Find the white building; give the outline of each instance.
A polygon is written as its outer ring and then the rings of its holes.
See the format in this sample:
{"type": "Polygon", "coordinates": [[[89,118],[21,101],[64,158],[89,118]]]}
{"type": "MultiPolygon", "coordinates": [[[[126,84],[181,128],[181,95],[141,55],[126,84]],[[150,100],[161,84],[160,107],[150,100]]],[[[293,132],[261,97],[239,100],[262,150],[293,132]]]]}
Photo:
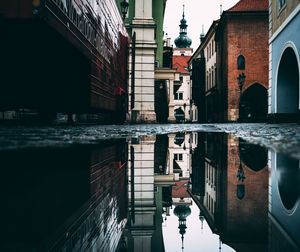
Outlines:
{"type": "Polygon", "coordinates": [[[190,73],[188,67],[188,62],[191,57],[194,49],[190,48],[192,41],[187,35],[187,22],[185,19],[184,11],[183,13],[183,17],[180,22],[180,35],[175,40],[176,47],[173,51],[173,67],[179,75],[179,80],[175,79],[173,87],[169,89],[174,92],[170,92],[170,101],[172,101],[169,106],[169,117],[176,117],[176,122],[197,121],[197,116],[192,115],[197,115],[196,108],[192,101],[192,89],[190,77],[190,73]]]}

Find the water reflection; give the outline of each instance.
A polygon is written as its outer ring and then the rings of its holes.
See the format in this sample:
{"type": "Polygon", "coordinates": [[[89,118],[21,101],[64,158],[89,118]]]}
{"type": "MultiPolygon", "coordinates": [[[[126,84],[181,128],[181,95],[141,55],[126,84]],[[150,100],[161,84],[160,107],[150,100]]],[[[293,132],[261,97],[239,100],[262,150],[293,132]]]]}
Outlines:
{"type": "Polygon", "coordinates": [[[258,251],[299,251],[300,235],[298,230],[300,219],[299,201],[300,197],[300,180],[299,161],[279,153],[275,153],[227,134],[213,133],[182,133],[152,136],[106,142],[93,146],[0,152],[0,159],[4,165],[2,169],[5,201],[2,217],[5,230],[3,247],[5,251],[132,251],[137,252],[158,251],[258,251]]]}
{"type": "Polygon", "coordinates": [[[293,252],[300,251],[300,234],[299,230],[300,224],[300,211],[299,207],[300,193],[300,170],[299,161],[280,153],[270,152],[270,160],[272,171],[269,188],[270,192],[269,203],[269,222],[270,230],[269,247],[270,251],[289,251],[293,252]]]}
{"type": "Polygon", "coordinates": [[[127,148],[125,140],[109,143],[105,143],[101,146],[93,147],[79,147],[67,149],[37,149],[18,151],[10,151],[0,152],[0,157],[2,170],[2,183],[4,190],[4,200],[2,218],[2,224],[5,229],[1,251],[85,251],[89,250],[108,251],[114,251],[117,245],[123,229],[126,223],[127,211],[127,176],[126,172],[127,148]]]}
{"type": "Polygon", "coordinates": [[[256,146],[247,145],[242,141],[229,135],[222,135],[214,133],[204,135],[204,155],[200,160],[200,164],[197,171],[193,170],[198,174],[192,177],[192,182],[190,188],[194,199],[201,210],[213,232],[219,235],[221,242],[226,244],[238,251],[246,251],[250,250],[263,251],[267,251],[267,238],[268,224],[267,219],[268,179],[267,152],[256,146]],[[203,186],[195,185],[198,187],[194,192],[194,179],[203,186]],[[247,162],[243,160],[251,160],[251,168],[247,162]],[[252,154],[257,152],[261,154],[257,156],[252,154]],[[245,151],[246,148],[251,151],[245,151]]]}

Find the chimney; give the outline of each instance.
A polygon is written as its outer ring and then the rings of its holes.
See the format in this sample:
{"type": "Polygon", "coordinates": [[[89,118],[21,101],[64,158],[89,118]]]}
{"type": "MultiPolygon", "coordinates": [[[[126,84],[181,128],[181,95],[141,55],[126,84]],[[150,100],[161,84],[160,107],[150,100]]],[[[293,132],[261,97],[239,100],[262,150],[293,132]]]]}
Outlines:
{"type": "Polygon", "coordinates": [[[171,47],[171,38],[167,38],[167,42],[166,45],[167,47],[171,47]]]}

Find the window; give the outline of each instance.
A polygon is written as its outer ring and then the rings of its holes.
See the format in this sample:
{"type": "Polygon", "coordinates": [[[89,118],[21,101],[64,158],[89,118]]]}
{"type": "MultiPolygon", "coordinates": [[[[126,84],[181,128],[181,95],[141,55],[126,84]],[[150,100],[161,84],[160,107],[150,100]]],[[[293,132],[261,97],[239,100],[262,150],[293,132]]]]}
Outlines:
{"type": "Polygon", "coordinates": [[[174,98],[174,100],[183,100],[183,93],[175,93],[174,98]]]}
{"type": "Polygon", "coordinates": [[[215,86],[217,86],[217,69],[215,64],[215,86]]]}
{"type": "Polygon", "coordinates": [[[208,72],[205,74],[207,75],[206,78],[206,92],[208,89],[208,72]]]}
{"type": "Polygon", "coordinates": [[[207,46],[207,62],[209,58],[209,48],[207,46]]]}
{"type": "Polygon", "coordinates": [[[237,66],[239,70],[244,70],[245,68],[245,59],[243,55],[240,55],[237,60],[237,66]]]}
{"type": "Polygon", "coordinates": [[[286,2],[286,0],[278,0],[278,4],[279,8],[278,6],[279,10],[282,9],[283,5],[284,6],[286,2]]]}
{"type": "Polygon", "coordinates": [[[178,160],[182,161],[183,159],[183,154],[174,154],[174,160],[178,160]]]}
{"type": "Polygon", "coordinates": [[[180,76],[180,82],[183,83],[183,76],[180,76]]]}

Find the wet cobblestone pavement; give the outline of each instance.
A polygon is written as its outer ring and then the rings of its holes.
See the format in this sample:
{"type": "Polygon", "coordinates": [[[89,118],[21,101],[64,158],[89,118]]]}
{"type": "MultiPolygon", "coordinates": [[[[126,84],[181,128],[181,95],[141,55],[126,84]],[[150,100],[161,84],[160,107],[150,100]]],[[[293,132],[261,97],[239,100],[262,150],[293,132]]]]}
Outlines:
{"type": "Polygon", "coordinates": [[[225,132],[242,138],[252,143],[256,143],[274,150],[286,153],[298,158],[300,158],[300,125],[296,124],[266,124],[261,123],[257,124],[166,124],[162,125],[158,124],[150,125],[118,125],[84,126],[56,126],[50,127],[0,126],[0,150],[31,147],[67,146],[77,144],[93,144],[98,142],[99,140],[117,138],[132,138],[142,136],[149,136],[159,134],[163,134],[179,132],[225,132]]]}

